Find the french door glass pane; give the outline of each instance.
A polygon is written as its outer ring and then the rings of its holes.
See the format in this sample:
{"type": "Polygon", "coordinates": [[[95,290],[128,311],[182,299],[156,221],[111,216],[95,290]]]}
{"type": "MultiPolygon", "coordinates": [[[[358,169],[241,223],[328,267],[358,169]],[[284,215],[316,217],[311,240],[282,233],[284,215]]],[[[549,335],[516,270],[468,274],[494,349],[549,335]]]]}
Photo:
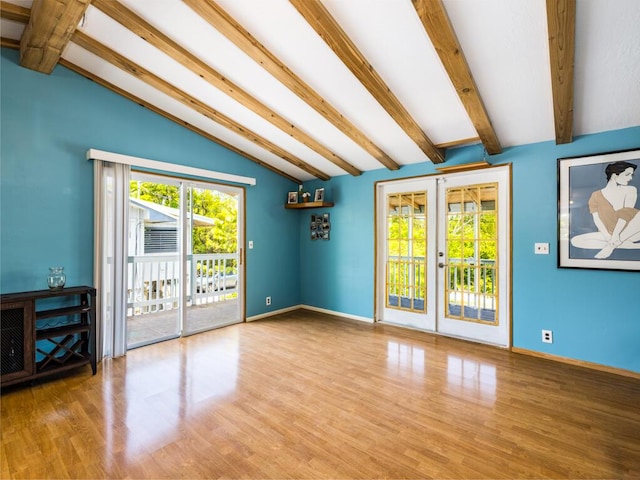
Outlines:
{"type": "Polygon", "coordinates": [[[451,188],[447,189],[446,198],[447,207],[446,246],[448,265],[447,270],[445,299],[447,308],[446,315],[451,318],[497,325],[497,307],[498,293],[497,289],[498,247],[498,214],[497,209],[498,183],[491,183],[451,188]]]}
{"type": "Polygon", "coordinates": [[[415,312],[426,312],[426,250],[427,242],[426,231],[427,224],[426,213],[426,194],[422,192],[406,192],[387,195],[387,245],[385,298],[387,307],[415,312]]]}

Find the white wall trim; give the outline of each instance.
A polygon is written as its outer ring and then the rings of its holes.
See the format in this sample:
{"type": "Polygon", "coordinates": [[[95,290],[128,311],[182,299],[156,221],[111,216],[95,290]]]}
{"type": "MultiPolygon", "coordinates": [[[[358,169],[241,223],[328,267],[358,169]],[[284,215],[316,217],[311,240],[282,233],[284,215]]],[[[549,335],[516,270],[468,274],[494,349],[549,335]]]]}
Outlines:
{"type": "Polygon", "coordinates": [[[373,319],[371,318],[353,315],[307,305],[301,304],[277,310],[245,318],[247,322],[258,320],[301,309],[304,309],[327,314],[364,322],[367,323],[373,323],[373,319]]]}
{"type": "Polygon", "coordinates": [[[215,180],[219,180],[248,185],[256,185],[256,179],[251,177],[247,177],[220,172],[176,164],[154,160],[136,157],[93,149],[89,149],[86,154],[87,160],[99,160],[121,164],[125,164],[136,167],[161,171],[166,172],[200,177],[215,180]]]}
{"type": "Polygon", "coordinates": [[[288,307],[281,309],[268,312],[245,318],[248,323],[249,322],[266,318],[288,312],[293,311],[303,308],[305,308],[301,305],[297,305],[288,307]]]}
{"type": "Polygon", "coordinates": [[[336,316],[359,321],[367,323],[374,323],[372,318],[343,313],[343,312],[334,311],[317,307],[306,305],[301,305],[300,308],[336,316]]]}

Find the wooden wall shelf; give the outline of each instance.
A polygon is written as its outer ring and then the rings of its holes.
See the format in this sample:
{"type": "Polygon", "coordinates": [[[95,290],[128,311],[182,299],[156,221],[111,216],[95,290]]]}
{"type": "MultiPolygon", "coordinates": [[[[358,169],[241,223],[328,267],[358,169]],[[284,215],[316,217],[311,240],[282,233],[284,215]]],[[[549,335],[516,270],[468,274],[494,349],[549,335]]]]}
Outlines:
{"type": "Polygon", "coordinates": [[[334,206],[334,202],[329,202],[323,201],[325,202],[303,202],[292,204],[285,204],[285,209],[300,209],[321,208],[329,208],[334,206]]]}

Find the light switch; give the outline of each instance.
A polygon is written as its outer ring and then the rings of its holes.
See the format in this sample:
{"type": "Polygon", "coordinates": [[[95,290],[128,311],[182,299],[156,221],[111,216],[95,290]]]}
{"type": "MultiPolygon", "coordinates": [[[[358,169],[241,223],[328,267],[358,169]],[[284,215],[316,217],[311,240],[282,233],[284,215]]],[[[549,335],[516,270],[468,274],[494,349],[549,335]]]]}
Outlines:
{"type": "Polygon", "coordinates": [[[535,243],[534,250],[535,254],[549,255],[549,243],[535,243]]]}
{"type": "Polygon", "coordinates": [[[249,249],[253,249],[254,243],[253,245],[253,241],[249,241],[248,243],[248,247],[249,249]]]}

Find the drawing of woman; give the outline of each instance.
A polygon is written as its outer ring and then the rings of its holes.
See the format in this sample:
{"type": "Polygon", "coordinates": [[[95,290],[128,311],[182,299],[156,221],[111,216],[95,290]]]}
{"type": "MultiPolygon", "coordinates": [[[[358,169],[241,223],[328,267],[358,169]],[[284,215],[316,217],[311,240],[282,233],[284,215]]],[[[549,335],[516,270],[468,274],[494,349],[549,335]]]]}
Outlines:
{"type": "Polygon", "coordinates": [[[636,187],[629,184],[638,165],[620,161],[607,165],[605,171],[607,182],[605,187],[592,193],[588,203],[590,212],[598,231],[576,236],[571,239],[572,245],[579,248],[600,250],[594,256],[598,259],[607,259],[616,248],[640,249],[640,210],[635,207],[638,195],[636,187]]]}

